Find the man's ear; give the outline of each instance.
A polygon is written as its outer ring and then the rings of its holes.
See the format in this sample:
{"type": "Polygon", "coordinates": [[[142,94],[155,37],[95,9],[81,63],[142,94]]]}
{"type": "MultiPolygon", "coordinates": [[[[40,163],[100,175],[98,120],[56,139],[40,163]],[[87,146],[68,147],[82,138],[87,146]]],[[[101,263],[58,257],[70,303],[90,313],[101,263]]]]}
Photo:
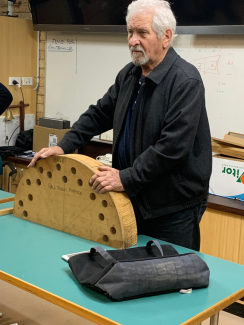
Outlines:
{"type": "Polygon", "coordinates": [[[168,28],[167,30],[166,28],[166,31],[162,38],[162,41],[163,49],[166,49],[169,45],[172,38],[172,30],[168,28]]]}

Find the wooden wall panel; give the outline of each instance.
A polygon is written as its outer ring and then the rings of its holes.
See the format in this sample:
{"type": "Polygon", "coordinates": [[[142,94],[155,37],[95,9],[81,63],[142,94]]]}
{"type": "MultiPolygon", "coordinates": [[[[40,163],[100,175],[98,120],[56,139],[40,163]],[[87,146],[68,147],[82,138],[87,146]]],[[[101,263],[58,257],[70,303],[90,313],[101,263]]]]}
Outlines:
{"type": "MultiPolygon", "coordinates": [[[[25,103],[29,103],[30,106],[26,108],[25,112],[28,113],[36,114],[36,91],[34,91],[36,83],[35,77],[37,73],[37,32],[34,31],[32,21],[18,18],[4,17],[0,16],[0,57],[1,67],[0,80],[11,92],[14,98],[12,104],[18,104],[22,99],[21,90],[16,86],[8,86],[9,82],[9,77],[34,77],[34,86],[22,86],[22,91],[23,89],[25,103]]],[[[19,109],[13,109],[13,114],[19,115],[19,109]]]]}
{"type": "MultiPolygon", "coordinates": [[[[201,234],[201,246],[200,251],[207,254],[234,262],[239,263],[239,248],[241,237],[241,231],[242,217],[234,214],[219,211],[208,208],[204,214],[202,220],[200,224],[201,234]]],[[[243,241],[244,244],[244,238],[243,241]]]]}
{"type": "Polygon", "coordinates": [[[239,254],[239,258],[238,263],[244,265],[244,217],[242,217],[241,227],[240,232],[240,237],[239,254]]]}

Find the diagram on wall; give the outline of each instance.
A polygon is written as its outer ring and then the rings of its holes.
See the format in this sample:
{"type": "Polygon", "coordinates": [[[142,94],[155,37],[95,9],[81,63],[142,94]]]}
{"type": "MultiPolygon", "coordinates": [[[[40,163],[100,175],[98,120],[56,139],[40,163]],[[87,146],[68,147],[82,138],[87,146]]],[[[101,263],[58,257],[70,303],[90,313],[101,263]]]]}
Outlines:
{"type": "MultiPolygon", "coordinates": [[[[70,120],[72,124],[78,119],[79,115],[86,111],[90,104],[96,104],[97,100],[102,97],[113,83],[118,72],[131,60],[128,48],[126,35],[70,34],[58,32],[48,32],[46,44],[46,78],[45,115],[49,117],[60,117],[70,120]]],[[[243,118],[244,94],[243,90],[244,70],[243,60],[244,54],[244,35],[180,35],[175,38],[174,47],[175,51],[184,59],[191,63],[198,69],[205,86],[206,103],[212,136],[221,138],[230,131],[243,133],[243,127],[241,122],[243,118]]],[[[103,140],[112,140],[112,132],[102,135],[103,140]]]]}
{"type": "Polygon", "coordinates": [[[219,74],[218,67],[218,63],[221,56],[219,55],[217,56],[207,57],[191,61],[192,64],[201,72],[205,74],[208,73],[215,74],[219,74]]]}
{"type": "Polygon", "coordinates": [[[203,35],[181,35],[176,38],[174,46],[177,53],[183,58],[194,65],[200,73],[205,87],[206,103],[212,136],[222,138],[230,131],[243,133],[243,128],[241,124],[244,103],[243,99],[242,80],[244,80],[244,67],[243,63],[244,47],[244,39],[243,35],[211,35],[207,36],[203,35]]]}

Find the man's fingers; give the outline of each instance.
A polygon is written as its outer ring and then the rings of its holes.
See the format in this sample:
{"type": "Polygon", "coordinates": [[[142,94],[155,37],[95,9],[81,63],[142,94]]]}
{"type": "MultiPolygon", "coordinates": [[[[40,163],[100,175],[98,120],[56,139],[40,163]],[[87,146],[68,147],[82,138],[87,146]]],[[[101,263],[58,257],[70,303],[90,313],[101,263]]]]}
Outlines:
{"type": "Polygon", "coordinates": [[[106,187],[109,186],[109,182],[107,181],[102,181],[101,183],[100,181],[94,190],[96,193],[101,193],[101,190],[106,187]]]}
{"type": "Polygon", "coordinates": [[[100,191],[103,187],[101,184],[101,183],[97,185],[95,189],[92,189],[97,193],[101,192],[100,191]]]}
{"type": "MultiPolygon", "coordinates": [[[[97,191],[97,187],[101,184],[101,187],[103,187],[102,184],[103,180],[104,182],[104,177],[97,177],[93,183],[92,185],[92,189],[96,191],[97,191]]],[[[99,190],[100,190],[100,187],[99,186],[99,190]]]]}
{"type": "Polygon", "coordinates": [[[40,154],[36,154],[33,158],[30,163],[27,167],[27,168],[32,167],[36,164],[36,161],[40,159],[40,154]]]}
{"type": "Polygon", "coordinates": [[[47,151],[43,152],[40,156],[40,158],[46,158],[50,156],[51,155],[47,152],[49,151],[47,151]]]}
{"type": "Polygon", "coordinates": [[[94,174],[89,181],[89,184],[92,185],[93,185],[93,184],[97,179],[99,177],[106,177],[106,173],[102,172],[97,172],[99,173],[94,174]]]}
{"type": "Polygon", "coordinates": [[[62,148],[58,146],[53,146],[55,147],[48,148],[44,148],[39,151],[34,157],[30,163],[27,167],[33,167],[38,159],[42,158],[46,158],[50,156],[53,156],[60,155],[64,154],[64,152],[62,148]]]}
{"type": "Polygon", "coordinates": [[[104,187],[97,193],[101,194],[105,194],[104,193],[114,190],[111,188],[113,187],[109,185],[104,187]]]}
{"type": "Polygon", "coordinates": [[[93,185],[93,184],[98,176],[97,174],[94,174],[89,181],[89,184],[92,185],[93,185]]]}
{"type": "Polygon", "coordinates": [[[32,167],[36,164],[36,161],[40,159],[43,153],[48,150],[48,148],[44,148],[40,150],[33,158],[31,162],[27,167],[27,168],[32,167]]]}
{"type": "Polygon", "coordinates": [[[98,169],[100,171],[109,171],[113,168],[106,166],[99,166],[98,169]]]}

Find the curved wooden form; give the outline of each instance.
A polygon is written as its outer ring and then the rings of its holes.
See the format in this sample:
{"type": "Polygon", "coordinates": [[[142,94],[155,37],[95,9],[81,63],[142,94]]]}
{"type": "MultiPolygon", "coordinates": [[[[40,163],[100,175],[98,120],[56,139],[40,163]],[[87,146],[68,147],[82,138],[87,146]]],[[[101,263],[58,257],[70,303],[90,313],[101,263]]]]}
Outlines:
{"type": "Polygon", "coordinates": [[[74,154],[70,155],[54,156],[45,159],[39,160],[34,168],[29,168],[21,180],[15,197],[13,214],[18,217],[69,233],[98,242],[99,243],[120,249],[130,247],[137,243],[137,230],[136,221],[132,205],[126,193],[109,192],[104,194],[98,194],[93,191],[89,184],[89,180],[93,174],[98,171],[98,166],[104,165],[103,164],[87,156],[74,154]]]}

